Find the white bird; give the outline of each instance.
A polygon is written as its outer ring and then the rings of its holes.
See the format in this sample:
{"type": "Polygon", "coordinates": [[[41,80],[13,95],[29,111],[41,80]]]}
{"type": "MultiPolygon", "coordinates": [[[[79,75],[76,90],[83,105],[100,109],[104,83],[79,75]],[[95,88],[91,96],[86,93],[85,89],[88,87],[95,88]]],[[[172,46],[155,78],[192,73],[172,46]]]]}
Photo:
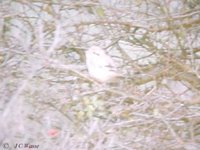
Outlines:
{"type": "Polygon", "coordinates": [[[103,83],[107,83],[115,81],[118,77],[122,77],[123,76],[116,72],[116,66],[113,60],[110,56],[106,54],[104,50],[97,46],[92,46],[85,52],[86,54],[86,63],[88,71],[90,76],[99,82],[103,83]]]}

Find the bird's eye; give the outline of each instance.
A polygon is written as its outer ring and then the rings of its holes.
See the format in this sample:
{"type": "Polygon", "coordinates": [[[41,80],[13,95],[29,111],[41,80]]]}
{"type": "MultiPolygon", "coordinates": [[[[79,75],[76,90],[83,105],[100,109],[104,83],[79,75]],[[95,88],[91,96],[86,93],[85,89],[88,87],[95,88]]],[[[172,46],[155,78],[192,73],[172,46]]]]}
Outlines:
{"type": "Polygon", "coordinates": [[[95,52],[94,53],[94,54],[99,56],[99,53],[95,52]]]}

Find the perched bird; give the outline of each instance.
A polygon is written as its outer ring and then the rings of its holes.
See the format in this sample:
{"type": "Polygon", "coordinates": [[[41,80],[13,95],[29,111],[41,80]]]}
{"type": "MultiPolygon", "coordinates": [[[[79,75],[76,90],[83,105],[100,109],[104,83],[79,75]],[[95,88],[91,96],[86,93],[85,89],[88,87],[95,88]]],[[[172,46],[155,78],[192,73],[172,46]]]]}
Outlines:
{"type": "Polygon", "coordinates": [[[103,49],[97,46],[92,46],[85,52],[86,54],[86,63],[88,71],[90,76],[99,82],[103,83],[107,83],[115,81],[118,77],[123,77],[117,71],[116,66],[112,58],[108,55],[107,55],[103,49]]]}

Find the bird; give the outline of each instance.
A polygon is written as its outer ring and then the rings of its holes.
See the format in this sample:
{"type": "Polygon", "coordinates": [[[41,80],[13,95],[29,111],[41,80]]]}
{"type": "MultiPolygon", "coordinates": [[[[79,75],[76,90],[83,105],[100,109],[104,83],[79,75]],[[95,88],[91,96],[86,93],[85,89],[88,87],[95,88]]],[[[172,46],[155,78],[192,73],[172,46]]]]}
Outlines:
{"type": "Polygon", "coordinates": [[[117,68],[115,63],[111,56],[110,56],[107,54],[106,54],[105,50],[100,47],[96,46],[91,46],[90,48],[85,51],[86,59],[86,64],[88,71],[89,74],[92,78],[101,83],[108,83],[115,82],[117,78],[123,77],[122,76],[118,71],[117,73],[117,68]]]}

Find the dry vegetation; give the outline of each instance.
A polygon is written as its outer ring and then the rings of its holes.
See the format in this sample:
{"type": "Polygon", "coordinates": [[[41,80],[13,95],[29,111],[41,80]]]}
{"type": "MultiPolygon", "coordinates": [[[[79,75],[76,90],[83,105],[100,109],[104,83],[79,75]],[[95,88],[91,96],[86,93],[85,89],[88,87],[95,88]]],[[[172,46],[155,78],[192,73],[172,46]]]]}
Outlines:
{"type": "Polygon", "coordinates": [[[29,143],[29,149],[54,150],[196,150],[200,149],[200,28],[200,0],[194,0],[63,0],[2,0],[0,4],[0,95],[0,145],[5,150],[8,146],[13,150],[16,145],[22,149],[28,149],[24,144],[29,143]],[[109,55],[113,57],[119,66],[119,70],[127,77],[114,85],[97,83],[89,76],[85,64],[84,50],[93,45],[97,45],[106,49],[109,55]]]}

